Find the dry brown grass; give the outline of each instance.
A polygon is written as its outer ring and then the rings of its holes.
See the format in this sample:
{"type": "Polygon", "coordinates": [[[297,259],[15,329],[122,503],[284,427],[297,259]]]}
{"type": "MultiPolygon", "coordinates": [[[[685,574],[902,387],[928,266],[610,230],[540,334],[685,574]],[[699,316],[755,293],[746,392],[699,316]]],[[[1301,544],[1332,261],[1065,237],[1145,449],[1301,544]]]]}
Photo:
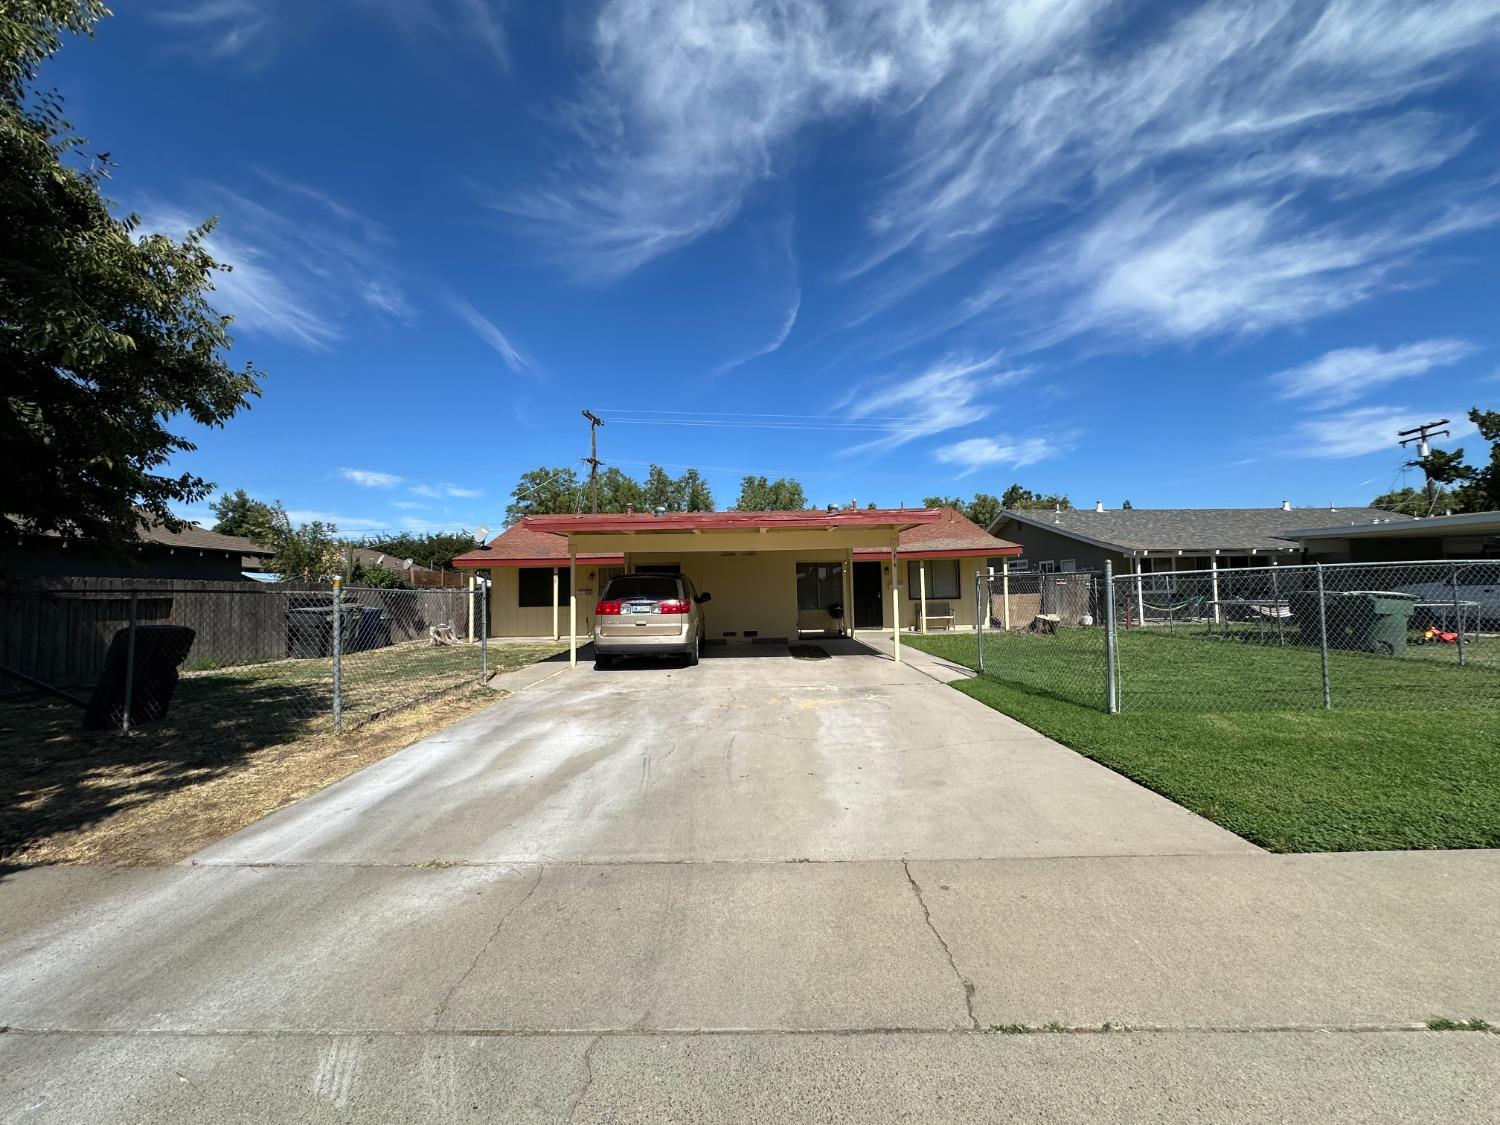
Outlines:
{"type": "Polygon", "coordinates": [[[46,835],[5,860],[10,865],[71,864],[157,865],[179,860],[281,808],[403,748],[450,723],[501,699],[505,694],[477,685],[401,711],[343,736],[319,734],[250,751],[230,772],[208,774],[162,793],[139,792],[152,776],[127,768],[91,772],[85,786],[100,791],[100,797],[124,787],[138,792],[96,824],[46,835]]]}
{"type": "MultiPolygon", "coordinates": [[[[115,731],[83,731],[77,709],[39,696],[0,705],[0,865],[77,864],[153,865],[174,862],[288,804],[322,788],[505,696],[472,680],[455,684],[451,652],[431,650],[399,660],[386,656],[347,661],[349,717],[373,717],[336,736],[330,730],[325,661],[296,661],[185,676],[167,718],[124,736],[115,731]]],[[[502,673],[557,654],[554,645],[494,645],[490,665],[502,673]]]]}

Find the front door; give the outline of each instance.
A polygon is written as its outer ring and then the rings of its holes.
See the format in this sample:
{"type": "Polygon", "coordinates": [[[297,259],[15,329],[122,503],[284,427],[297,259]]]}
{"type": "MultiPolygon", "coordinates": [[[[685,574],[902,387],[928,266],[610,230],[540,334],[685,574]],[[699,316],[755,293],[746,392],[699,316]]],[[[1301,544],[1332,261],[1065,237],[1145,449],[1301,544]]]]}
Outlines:
{"type": "Polygon", "coordinates": [[[877,629],[883,626],[883,568],[880,562],[855,562],[853,572],[853,624],[856,629],[877,629]]]}

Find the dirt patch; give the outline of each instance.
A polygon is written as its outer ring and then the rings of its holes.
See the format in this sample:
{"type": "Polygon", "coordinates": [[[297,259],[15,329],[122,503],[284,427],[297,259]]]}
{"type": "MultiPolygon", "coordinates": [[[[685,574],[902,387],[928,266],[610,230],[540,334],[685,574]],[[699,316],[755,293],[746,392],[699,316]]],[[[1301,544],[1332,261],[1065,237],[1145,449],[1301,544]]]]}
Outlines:
{"type": "Polygon", "coordinates": [[[476,685],[366,724],[347,736],[315,735],[250,751],[231,771],[217,772],[205,766],[202,777],[153,793],[150,774],[123,764],[89,772],[83,786],[102,796],[119,792],[126,801],[94,825],[42,835],[28,846],[4,859],[8,865],[85,864],[160,865],[179,860],[277,810],[395,752],[450,723],[501,699],[504,693],[476,685]]]}

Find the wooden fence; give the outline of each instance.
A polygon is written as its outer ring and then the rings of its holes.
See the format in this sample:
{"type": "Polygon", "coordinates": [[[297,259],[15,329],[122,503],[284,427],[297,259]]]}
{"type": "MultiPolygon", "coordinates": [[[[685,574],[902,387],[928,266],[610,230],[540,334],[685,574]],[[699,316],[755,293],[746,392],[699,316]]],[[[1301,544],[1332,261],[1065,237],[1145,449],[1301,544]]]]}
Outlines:
{"type": "MultiPolygon", "coordinates": [[[[179,624],[196,630],[186,670],[260,663],[288,657],[291,613],[332,608],[332,588],[316,584],[86,578],[35,579],[22,586],[0,586],[0,664],[55,686],[76,687],[93,683],[100,673],[110,641],[118,631],[128,626],[134,596],[137,624],[179,624]]],[[[361,638],[368,646],[423,638],[432,624],[450,624],[461,635],[466,625],[469,591],[451,588],[419,590],[346,590],[345,607],[369,607],[378,627],[373,637],[361,638]]],[[[26,690],[19,682],[0,675],[0,694],[26,690]]]]}

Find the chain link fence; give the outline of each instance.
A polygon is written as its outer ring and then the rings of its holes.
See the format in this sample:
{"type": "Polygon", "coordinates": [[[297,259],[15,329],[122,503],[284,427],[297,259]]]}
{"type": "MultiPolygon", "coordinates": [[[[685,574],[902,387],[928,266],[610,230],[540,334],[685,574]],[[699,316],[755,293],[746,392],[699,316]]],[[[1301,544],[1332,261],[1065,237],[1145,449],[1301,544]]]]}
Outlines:
{"type": "Polygon", "coordinates": [[[85,728],[125,730],[168,714],[201,723],[206,733],[233,737],[238,730],[262,742],[322,731],[342,731],[483,679],[487,672],[485,604],[466,589],[254,588],[212,583],[131,583],[126,580],[65,580],[38,587],[0,589],[0,704],[23,705],[30,698],[62,699],[82,708],[85,728]],[[470,642],[471,624],[481,640],[470,642]]]}
{"type": "Polygon", "coordinates": [[[1071,701],[1111,711],[1227,711],[1332,708],[1440,708],[1500,703],[1500,560],[1370,564],[1306,565],[1114,574],[1025,572],[978,577],[976,595],[981,623],[974,662],[987,678],[1021,684],[1071,701]]]}

